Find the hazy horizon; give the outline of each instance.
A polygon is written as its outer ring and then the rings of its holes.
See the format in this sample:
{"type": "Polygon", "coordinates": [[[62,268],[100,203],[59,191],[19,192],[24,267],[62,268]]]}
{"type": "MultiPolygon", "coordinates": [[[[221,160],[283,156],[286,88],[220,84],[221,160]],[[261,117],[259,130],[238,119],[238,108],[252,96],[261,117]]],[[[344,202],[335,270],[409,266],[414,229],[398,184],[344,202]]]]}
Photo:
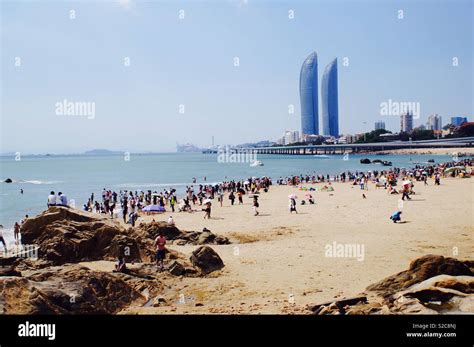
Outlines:
{"type": "Polygon", "coordinates": [[[176,151],[176,143],[191,143],[199,147],[209,147],[213,135],[216,144],[237,144],[267,140],[275,141],[287,130],[300,130],[299,71],[304,60],[313,50],[318,53],[319,85],[325,67],[333,58],[338,58],[339,110],[340,134],[352,134],[373,130],[375,121],[384,120],[389,131],[399,132],[399,117],[380,115],[380,104],[389,100],[420,103],[422,116],[415,121],[415,126],[426,123],[428,115],[438,113],[445,125],[452,116],[473,117],[473,5],[472,1],[426,2],[316,1],[261,1],[151,2],[121,0],[102,2],[59,2],[51,3],[2,1],[1,6],[2,77],[1,96],[1,120],[2,136],[0,152],[76,154],[95,149],[141,153],[168,153],[176,151]],[[64,101],[94,103],[94,116],[58,115],[58,104],[64,101]],[[289,113],[289,105],[294,105],[294,114],[289,113]]]}

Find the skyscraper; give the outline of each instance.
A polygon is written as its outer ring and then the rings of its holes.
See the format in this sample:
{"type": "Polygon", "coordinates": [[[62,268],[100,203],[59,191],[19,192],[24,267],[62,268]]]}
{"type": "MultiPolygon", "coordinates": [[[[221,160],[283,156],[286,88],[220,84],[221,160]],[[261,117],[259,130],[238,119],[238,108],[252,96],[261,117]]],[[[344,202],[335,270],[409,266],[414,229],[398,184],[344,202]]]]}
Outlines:
{"type": "Polygon", "coordinates": [[[384,121],[379,121],[375,122],[375,130],[386,129],[386,126],[384,121]]]}
{"type": "Polygon", "coordinates": [[[319,127],[318,120],[319,122],[318,105],[318,81],[317,60],[317,56],[316,52],[312,52],[304,61],[300,72],[300,90],[301,112],[301,131],[302,135],[306,135],[319,134],[319,127]]]}
{"type": "Polygon", "coordinates": [[[442,129],[442,117],[436,114],[435,114],[428,116],[427,129],[435,131],[438,131],[442,129]]]}
{"type": "Polygon", "coordinates": [[[408,133],[412,131],[413,129],[413,114],[408,111],[400,116],[400,120],[401,132],[405,132],[408,133]]]}
{"type": "Polygon", "coordinates": [[[322,114],[323,134],[337,137],[339,135],[338,118],[338,87],[337,64],[337,58],[327,65],[322,78],[321,92],[322,104],[322,114]]]}

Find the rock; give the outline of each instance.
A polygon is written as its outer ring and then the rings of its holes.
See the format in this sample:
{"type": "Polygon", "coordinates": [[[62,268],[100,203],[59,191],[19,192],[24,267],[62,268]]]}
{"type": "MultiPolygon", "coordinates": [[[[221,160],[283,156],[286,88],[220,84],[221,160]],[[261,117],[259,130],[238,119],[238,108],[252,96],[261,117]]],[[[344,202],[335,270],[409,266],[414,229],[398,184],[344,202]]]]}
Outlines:
{"type": "Polygon", "coordinates": [[[364,158],[360,160],[360,163],[363,164],[369,164],[371,163],[370,159],[366,158],[364,158]]]}
{"type": "Polygon", "coordinates": [[[182,274],[186,271],[185,270],[184,266],[177,261],[174,261],[169,267],[169,271],[172,275],[177,276],[184,275],[182,274]]]}
{"type": "Polygon", "coordinates": [[[39,270],[27,277],[0,277],[0,312],[7,314],[115,314],[135,301],[144,301],[143,296],[129,283],[123,279],[124,274],[113,275],[113,274],[95,271],[74,264],[39,270]]]}
{"type": "Polygon", "coordinates": [[[356,297],[346,298],[335,300],[330,301],[320,304],[309,306],[308,307],[309,310],[313,311],[314,314],[325,314],[328,310],[324,308],[328,307],[329,311],[330,310],[338,309],[337,310],[344,314],[345,312],[344,307],[354,305],[361,302],[367,302],[367,296],[358,296],[356,297]]]}
{"type": "Polygon", "coordinates": [[[157,237],[160,231],[161,231],[168,241],[172,241],[175,245],[182,245],[191,244],[195,245],[210,244],[230,244],[229,238],[222,236],[217,236],[207,229],[205,229],[201,232],[191,231],[183,231],[174,226],[170,226],[167,222],[152,222],[150,223],[140,223],[137,230],[143,238],[147,238],[153,240],[157,237]]]}
{"type": "Polygon", "coordinates": [[[203,274],[208,274],[214,271],[219,270],[225,266],[222,260],[219,256],[213,249],[208,246],[201,246],[193,252],[191,258],[190,256],[191,263],[195,266],[200,269],[203,274]]]}
{"type": "Polygon", "coordinates": [[[454,276],[472,276],[473,274],[468,266],[464,263],[456,259],[452,258],[435,255],[426,255],[411,262],[409,269],[388,277],[381,281],[367,287],[368,290],[377,292],[386,297],[390,296],[415,284],[435,276],[444,274],[454,276]]]}
{"type": "Polygon", "coordinates": [[[4,183],[12,183],[13,182],[11,178],[8,178],[4,180],[4,183]]]}
{"type": "Polygon", "coordinates": [[[205,232],[200,233],[197,243],[200,245],[211,243],[213,242],[216,237],[214,234],[209,231],[205,231],[205,232]]]}
{"type": "Polygon", "coordinates": [[[21,272],[17,271],[15,268],[11,267],[0,267],[0,277],[3,276],[16,276],[21,277],[21,272]]]}
{"type": "Polygon", "coordinates": [[[407,308],[406,302],[415,303],[419,304],[430,310],[441,313],[472,313],[471,308],[474,307],[474,276],[458,276],[440,275],[428,279],[420,283],[414,285],[403,291],[396,293],[393,297],[395,309],[404,313],[411,313],[412,308],[407,308]]]}
{"type": "Polygon", "coordinates": [[[140,248],[134,235],[117,223],[103,216],[89,213],[66,207],[50,207],[49,209],[38,215],[27,220],[23,225],[21,229],[23,243],[38,245],[38,258],[50,261],[54,265],[83,261],[105,259],[116,259],[120,253],[124,255],[127,262],[133,261],[138,262],[142,260],[140,248]]]}

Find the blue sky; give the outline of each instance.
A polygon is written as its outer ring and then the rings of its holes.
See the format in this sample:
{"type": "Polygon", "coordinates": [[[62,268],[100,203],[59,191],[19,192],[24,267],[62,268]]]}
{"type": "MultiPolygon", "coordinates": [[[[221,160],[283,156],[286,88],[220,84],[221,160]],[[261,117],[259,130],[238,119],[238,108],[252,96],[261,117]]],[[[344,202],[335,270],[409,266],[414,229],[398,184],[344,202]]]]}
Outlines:
{"type": "Polygon", "coordinates": [[[213,135],[217,144],[235,144],[266,139],[275,140],[287,129],[300,130],[299,73],[303,61],[313,50],[319,54],[319,81],[326,65],[337,56],[339,81],[339,130],[344,134],[372,130],[376,120],[384,120],[389,130],[399,131],[399,117],[380,115],[380,104],[386,100],[420,102],[421,117],[414,125],[423,124],[430,113],[439,113],[445,124],[451,116],[461,115],[473,119],[473,33],[474,13],[472,1],[148,1],[8,1],[1,1],[1,98],[1,152],[48,153],[71,153],[96,148],[130,151],[174,151],[176,143],[191,142],[200,146],[209,146],[213,135]],[[65,100],[95,102],[95,117],[59,116],[55,113],[55,103],[65,100]],[[289,104],[296,106],[294,114],[287,113],[289,104]],[[124,57],[130,57],[130,66],[124,66],[124,57]],[[342,66],[343,58],[348,57],[349,66],[342,66]],[[185,105],[184,114],[179,113],[179,104],[185,105]],[[239,58],[240,66],[234,66],[234,56],[239,58]],[[452,64],[453,57],[458,57],[458,67],[452,64]],[[21,66],[15,66],[16,57],[21,58],[21,66]],[[289,10],[294,10],[294,19],[289,19],[289,10]],[[75,19],[70,18],[70,10],[75,10],[75,19]],[[179,18],[180,10],[184,10],[184,19],[179,18]],[[403,19],[399,19],[399,10],[403,10],[403,19]]]}

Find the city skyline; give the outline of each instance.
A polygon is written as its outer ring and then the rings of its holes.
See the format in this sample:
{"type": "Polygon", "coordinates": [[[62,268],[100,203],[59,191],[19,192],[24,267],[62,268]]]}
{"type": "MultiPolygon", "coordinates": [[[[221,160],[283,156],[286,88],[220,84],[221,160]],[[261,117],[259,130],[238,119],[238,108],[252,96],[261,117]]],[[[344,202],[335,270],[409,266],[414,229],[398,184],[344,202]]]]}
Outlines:
{"type": "Polygon", "coordinates": [[[96,148],[135,152],[146,151],[170,152],[175,150],[175,144],[191,142],[200,147],[211,146],[211,136],[215,135],[215,143],[247,143],[278,138],[285,129],[300,129],[300,100],[298,81],[302,58],[317,48],[319,63],[338,57],[339,134],[353,134],[370,131],[375,121],[383,120],[389,130],[399,130],[399,115],[380,116],[380,104],[388,100],[416,102],[421,105],[421,118],[437,113],[446,120],[456,116],[473,118],[473,60],[472,41],[473,5],[471,1],[398,3],[361,1],[347,2],[256,2],[250,0],[243,4],[231,1],[224,3],[186,3],[129,1],[129,7],[118,1],[102,2],[2,2],[1,61],[2,77],[1,100],[1,152],[44,153],[77,153],[96,148]],[[84,115],[57,111],[56,105],[64,100],[88,104],[93,112],[84,115]]]}

